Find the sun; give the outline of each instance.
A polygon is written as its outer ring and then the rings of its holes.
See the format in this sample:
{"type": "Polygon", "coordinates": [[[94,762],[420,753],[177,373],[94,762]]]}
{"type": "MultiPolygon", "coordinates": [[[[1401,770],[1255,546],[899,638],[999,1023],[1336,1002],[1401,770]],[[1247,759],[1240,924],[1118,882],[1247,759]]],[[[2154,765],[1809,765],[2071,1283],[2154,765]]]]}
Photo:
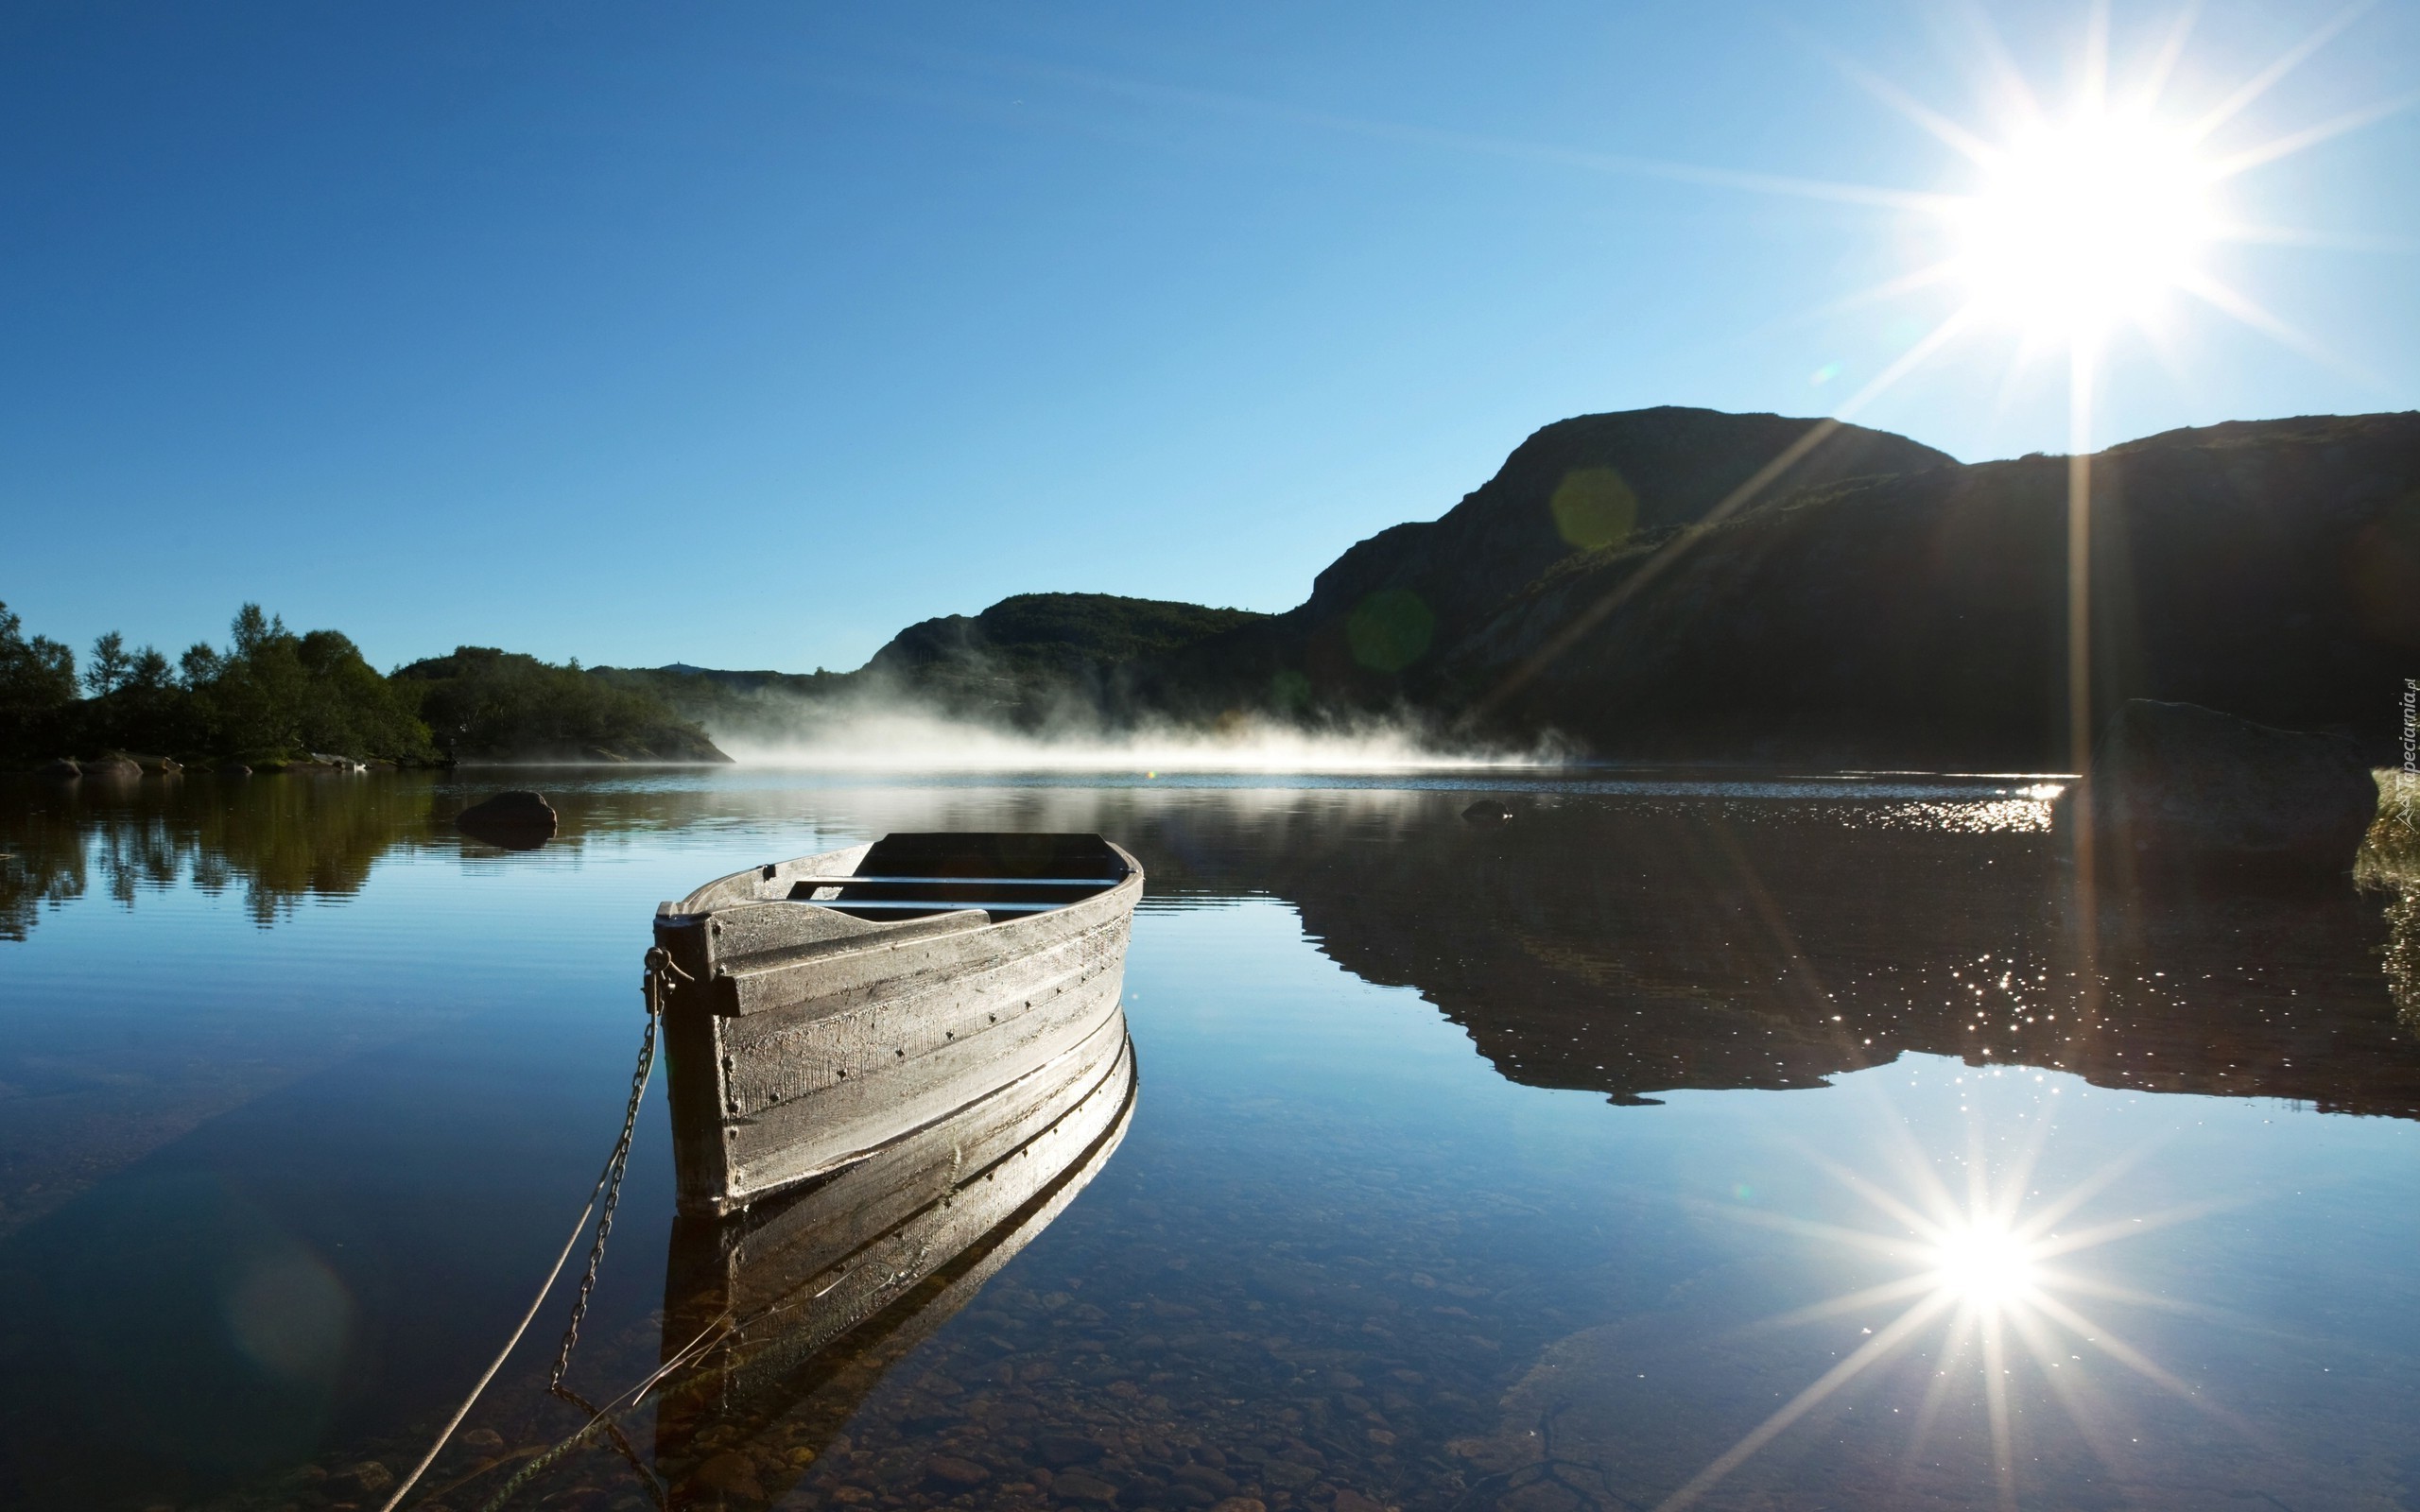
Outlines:
{"type": "Polygon", "coordinates": [[[2169,294],[2201,282],[2201,261],[2220,231],[2211,199],[2217,174],[2197,155],[2189,136],[2145,115],[2116,115],[2087,110],[2063,122],[2040,122],[1982,162],[1979,188],[1949,210],[1958,245],[1954,265],[1976,313],[2017,325],[2034,335],[2092,340],[2121,321],[2148,322],[2169,294]]]}

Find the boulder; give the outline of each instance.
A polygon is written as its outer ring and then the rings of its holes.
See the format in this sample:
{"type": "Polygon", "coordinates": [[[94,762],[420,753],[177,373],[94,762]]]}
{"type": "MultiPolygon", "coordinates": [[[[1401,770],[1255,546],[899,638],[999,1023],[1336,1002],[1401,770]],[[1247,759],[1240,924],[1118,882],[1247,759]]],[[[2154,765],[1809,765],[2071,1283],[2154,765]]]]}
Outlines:
{"type": "Polygon", "coordinates": [[[1513,816],[1512,811],[1503,803],[1493,800],[1480,800],[1474,802],[1463,810],[1461,816],[1464,820],[1476,824],[1498,824],[1509,822],[1513,816]]]}
{"type": "Polygon", "coordinates": [[[533,791],[514,790],[499,793],[463,811],[456,819],[457,827],[464,833],[506,850],[535,850],[558,832],[558,815],[543,796],[533,791]]]}
{"type": "Polygon", "coordinates": [[[41,776],[57,780],[71,781],[82,776],[82,767],[72,759],[60,758],[43,765],[39,770],[41,776]]]}
{"type": "Polygon", "coordinates": [[[86,780],[111,782],[130,782],[139,780],[143,769],[133,761],[123,756],[112,755],[81,764],[81,774],[86,780]]]}
{"type": "Polygon", "coordinates": [[[251,775],[251,767],[240,762],[228,762],[221,765],[216,768],[217,775],[232,777],[247,777],[251,775]]]}
{"type": "Polygon", "coordinates": [[[2308,872],[2348,872],[2378,808],[2378,791],[2359,746],[2347,737],[2276,730],[2195,705],[2135,699],[2120,707],[2104,731],[2084,787],[2103,850],[2150,867],[2219,861],[2308,872]]]}

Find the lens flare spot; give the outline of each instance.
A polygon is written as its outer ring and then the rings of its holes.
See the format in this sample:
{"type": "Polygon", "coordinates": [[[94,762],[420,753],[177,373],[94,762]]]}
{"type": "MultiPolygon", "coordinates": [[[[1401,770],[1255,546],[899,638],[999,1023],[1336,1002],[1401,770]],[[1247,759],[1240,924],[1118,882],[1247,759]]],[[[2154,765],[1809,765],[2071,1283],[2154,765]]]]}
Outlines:
{"type": "Polygon", "coordinates": [[[1620,543],[1630,536],[1637,518],[1636,495],[1618,472],[1609,466],[1574,469],[1564,477],[1548,503],[1558,531],[1564,541],[1577,548],[1591,549],[1620,543]]]}
{"type": "Polygon", "coordinates": [[[1436,627],[1433,614],[1420,595],[1403,588],[1388,588],[1371,594],[1356,608],[1346,622],[1346,637],[1355,662],[1363,667],[1382,673],[1397,673],[1413,664],[1428,648],[1436,627]]]}

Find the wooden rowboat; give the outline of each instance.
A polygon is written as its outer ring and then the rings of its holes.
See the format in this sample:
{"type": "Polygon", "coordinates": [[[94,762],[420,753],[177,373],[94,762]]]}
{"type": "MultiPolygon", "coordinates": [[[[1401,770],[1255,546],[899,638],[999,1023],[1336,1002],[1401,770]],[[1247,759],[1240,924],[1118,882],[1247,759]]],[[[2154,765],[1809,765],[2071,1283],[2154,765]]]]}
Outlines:
{"type": "Polygon", "coordinates": [[[654,935],[671,968],[663,1014],[680,1211],[686,1214],[722,1216],[798,1183],[832,1174],[985,1100],[1125,1044],[1121,981],[1133,907],[1142,891],[1143,870],[1130,854],[1096,834],[893,833],[876,842],[734,873],[658,909],[654,935]]]}

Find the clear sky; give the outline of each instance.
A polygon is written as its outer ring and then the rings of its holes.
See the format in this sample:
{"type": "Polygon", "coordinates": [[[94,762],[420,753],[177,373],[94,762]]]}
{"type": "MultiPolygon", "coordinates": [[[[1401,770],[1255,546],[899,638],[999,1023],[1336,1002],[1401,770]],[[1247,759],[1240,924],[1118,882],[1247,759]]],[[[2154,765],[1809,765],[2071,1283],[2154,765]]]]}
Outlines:
{"type": "MultiPolygon", "coordinates": [[[[1077,589],[1282,610],[1355,539],[1448,508],[1530,430],[1565,415],[1667,404],[1822,415],[1874,383],[1960,303],[1941,285],[1842,302],[1935,259],[1940,224],[1919,211],[1804,182],[1963,193],[1978,173],[1911,106],[1993,133],[1996,55],[2054,112],[2089,70],[2084,6],[1162,5],[13,4],[0,10],[0,600],[79,649],[107,627],[176,653],[254,598],[297,627],[344,628],[383,666],[474,643],[618,664],[854,667],[902,625],[1027,591],[1077,589]]],[[[2227,216],[2280,230],[2208,252],[2210,270],[2273,318],[2271,335],[2181,294],[2162,306],[2158,337],[2113,341],[2092,421],[2103,440],[2228,419],[2420,407],[2420,110],[2385,111],[2420,87],[2420,4],[2385,0],[2296,61],[2296,46],[2343,17],[2335,2],[2209,0],[2185,41],[2162,100],[2223,159],[2318,128],[2326,139],[2226,180],[2227,216]],[[2238,110],[2220,108],[2279,60],[2294,63],[2238,110]]],[[[1857,417],[1972,459],[2066,447],[2064,360],[2011,365],[2016,336],[1985,321],[1862,404],[1857,417]]],[[[2110,77],[2152,70],[2179,8],[2118,2],[2110,11],[2110,77]]]]}

